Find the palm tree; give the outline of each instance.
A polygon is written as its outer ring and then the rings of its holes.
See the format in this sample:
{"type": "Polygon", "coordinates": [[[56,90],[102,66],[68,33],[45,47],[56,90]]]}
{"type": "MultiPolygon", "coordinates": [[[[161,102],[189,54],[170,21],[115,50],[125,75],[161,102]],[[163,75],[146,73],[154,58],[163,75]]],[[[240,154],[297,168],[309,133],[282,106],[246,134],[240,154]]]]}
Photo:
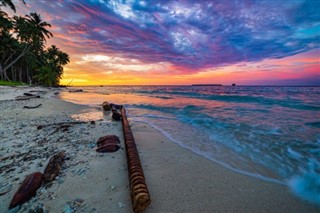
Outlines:
{"type": "Polygon", "coordinates": [[[10,65],[13,59],[14,61],[15,55],[19,50],[20,48],[19,42],[7,31],[3,31],[1,34],[0,45],[0,51],[1,55],[0,60],[0,74],[2,78],[9,81],[9,79],[6,70],[8,69],[2,69],[10,65]]]}
{"type": "Polygon", "coordinates": [[[26,15],[26,18],[14,16],[15,24],[15,31],[17,34],[17,36],[21,42],[25,42],[26,44],[20,54],[6,66],[0,66],[0,72],[1,74],[5,72],[16,63],[19,59],[25,55],[28,50],[32,47],[33,52],[37,55],[39,55],[40,50],[43,49],[44,45],[46,41],[46,37],[49,38],[53,36],[52,33],[47,30],[46,27],[51,27],[51,25],[50,24],[46,22],[42,22],[40,15],[36,13],[30,13],[30,15],[26,15]]]}
{"type": "MultiPolygon", "coordinates": [[[[31,13],[25,17],[19,16],[9,17],[8,14],[1,10],[1,6],[9,6],[15,13],[16,9],[13,0],[0,0],[0,70],[0,78],[6,80],[19,80],[25,82],[35,79],[35,83],[40,83],[49,86],[58,86],[63,73],[63,66],[70,62],[69,55],[59,50],[59,49],[54,45],[45,50],[46,39],[53,36],[51,32],[46,29],[51,26],[48,22],[42,21],[40,15],[36,13],[31,13]]],[[[25,0],[19,0],[22,2],[25,4],[25,0]]]]}
{"type": "Polygon", "coordinates": [[[63,65],[66,65],[70,60],[69,56],[54,45],[53,45],[46,50],[43,54],[41,54],[43,57],[42,61],[44,62],[43,66],[39,69],[38,75],[36,75],[37,79],[41,82],[45,83],[46,85],[55,86],[59,85],[59,82],[62,76],[63,72],[63,65]]]}
{"type": "Polygon", "coordinates": [[[40,83],[46,86],[55,86],[57,85],[56,82],[57,77],[55,72],[49,67],[42,67],[38,70],[38,74],[36,75],[35,76],[40,83]]]}
{"type": "Polygon", "coordinates": [[[50,62],[60,66],[64,65],[70,62],[70,58],[69,58],[68,54],[67,54],[63,52],[58,48],[54,45],[52,45],[52,46],[48,48],[47,53],[47,57],[50,61],[50,62]]]}
{"type": "Polygon", "coordinates": [[[13,27],[13,23],[12,22],[8,16],[8,14],[3,11],[0,10],[0,34],[1,36],[3,32],[9,31],[13,27]]]}
{"type": "Polygon", "coordinates": [[[0,8],[2,6],[6,6],[4,7],[9,6],[15,13],[16,11],[15,5],[12,3],[12,0],[0,0],[0,8]]]}
{"type": "Polygon", "coordinates": [[[47,27],[51,27],[51,25],[50,24],[46,22],[42,22],[40,15],[41,14],[34,13],[30,13],[30,15],[26,15],[27,23],[28,21],[31,33],[31,36],[32,42],[46,42],[46,37],[49,38],[53,36],[53,34],[45,28],[47,27]]]}
{"type": "MultiPolygon", "coordinates": [[[[15,13],[16,11],[16,10],[15,6],[12,1],[13,0],[0,0],[0,8],[2,6],[6,6],[4,7],[9,6],[15,13]]],[[[22,2],[25,4],[26,4],[24,0],[19,0],[22,2]]]]}

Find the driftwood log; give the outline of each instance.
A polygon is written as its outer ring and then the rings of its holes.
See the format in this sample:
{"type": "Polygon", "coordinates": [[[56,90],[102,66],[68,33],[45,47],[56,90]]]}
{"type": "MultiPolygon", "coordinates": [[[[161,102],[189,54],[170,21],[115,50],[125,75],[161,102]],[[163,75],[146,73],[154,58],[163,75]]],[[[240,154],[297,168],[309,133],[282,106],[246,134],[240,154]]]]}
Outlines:
{"type": "Polygon", "coordinates": [[[28,100],[35,98],[40,98],[40,96],[38,95],[34,95],[32,96],[18,96],[14,99],[17,101],[28,100]]]}
{"type": "Polygon", "coordinates": [[[49,161],[47,166],[44,171],[43,178],[43,179],[45,183],[49,183],[53,181],[58,174],[60,173],[62,165],[64,161],[65,154],[64,150],[53,156],[51,158],[49,161]]]}
{"type": "Polygon", "coordinates": [[[146,183],[143,171],[138,153],[134,138],[126,116],[126,112],[124,107],[121,108],[122,120],[123,131],[124,137],[126,150],[127,162],[129,178],[130,186],[130,192],[132,203],[133,210],[135,213],[139,213],[143,211],[147,207],[148,207],[151,201],[148,189],[146,183]]]}
{"type": "Polygon", "coordinates": [[[34,96],[34,94],[28,93],[23,93],[24,96],[34,96]]]}
{"type": "Polygon", "coordinates": [[[27,176],[22,183],[12,199],[10,204],[9,209],[13,208],[24,203],[29,200],[35,195],[38,188],[42,185],[43,177],[42,173],[40,172],[36,172],[27,176]]]}

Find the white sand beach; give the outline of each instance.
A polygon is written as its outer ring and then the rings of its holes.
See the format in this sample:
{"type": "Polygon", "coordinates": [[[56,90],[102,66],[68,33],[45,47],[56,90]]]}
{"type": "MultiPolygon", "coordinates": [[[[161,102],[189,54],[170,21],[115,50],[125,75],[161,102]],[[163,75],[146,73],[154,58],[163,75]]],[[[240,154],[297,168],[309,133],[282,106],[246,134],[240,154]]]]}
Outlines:
{"type": "MultiPolygon", "coordinates": [[[[37,87],[0,87],[0,167],[1,171],[0,180],[0,213],[8,212],[8,207],[13,196],[20,184],[27,175],[37,171],[43,172],[51,156],[60,151],[65,150],[66,154],[66,159],[60,175],[49,185],[41,187],[33,198],[21,206],[14,208],[9,212],[111,212],[132,212],[125,149],[121,122],[113,121],[109,113],[104,113],[101,109],[91,108],[85,105],[78,105],[58,99],[56,93],[61,90],[37,87]],[[113,153],[96,153],[96,142],[99,137],[111,134],[117,135],[121,142],[121,149],[113,153]],[[68,129],[62,129],[52,123],[73,122],[82,114],[93,112],[99,114],[100,118],[93,123],[90,116],[80,124],[72,124],[68,129]],[[30,91],[41,97],[28,100],[15,100],[16,97],[30,91]],[[26,106],[39,106],[33,109],[22,108],[26,106]],[[38,130],[39,125],[45,126],[38,130]]],[[[296,198],[285,186],[267,182],[231,171],[172,142],[159,131],[144,123],[131,121],[129,117],[130,123],[140,156],[151,198],[151,204],[145,211],[146,213],[191,212],[319,212],[320,208],[296,198]]]]}

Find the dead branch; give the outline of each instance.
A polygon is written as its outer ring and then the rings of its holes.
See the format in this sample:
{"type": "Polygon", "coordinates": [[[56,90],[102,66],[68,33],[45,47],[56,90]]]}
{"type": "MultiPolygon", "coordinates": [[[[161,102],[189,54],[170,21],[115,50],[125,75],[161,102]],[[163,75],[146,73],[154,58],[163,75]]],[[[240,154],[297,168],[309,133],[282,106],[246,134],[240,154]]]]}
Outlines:
{"type": "Polygon", "coordinates": [[[14,99],[17,101],[25,100],[29,100],[35,98],[40,98],[40,96],[18,96],[14,99]]]}
{"type": "Polygon", "coordinates": [[[22,108],[31,109],[32,109],[40,107],[42,104],[39,104],[35,106],[25,106],[22,108]]]}
{"type": "Polygon", "coordinates": [[[62,128],[68,126],[69,128],[69,125],[83,124],[88,123],[93,124],[93,122],[92,121],[88,122],[80,121],[74,121],[72,122],[63,122],[50,124],[42,125],[38,125],[37,128],[39,130],[46,127],[57,126],[61,127],[62,128]]]}

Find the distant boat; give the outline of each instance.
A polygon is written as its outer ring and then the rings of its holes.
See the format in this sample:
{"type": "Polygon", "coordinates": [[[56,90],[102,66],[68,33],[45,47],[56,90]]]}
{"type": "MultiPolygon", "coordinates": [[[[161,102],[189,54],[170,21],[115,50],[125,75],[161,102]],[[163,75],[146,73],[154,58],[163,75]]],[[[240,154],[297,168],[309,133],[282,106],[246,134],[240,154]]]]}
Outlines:
{"type": "Polygon", "coordinates": [[[222,84],[192,84],[192,86],[222,86],[222,84]]]}
{"type": "Polygon", "coordinates": [[[235,82],[234,84],[233,82],[232,86],[236,86],[235,82]]]}

